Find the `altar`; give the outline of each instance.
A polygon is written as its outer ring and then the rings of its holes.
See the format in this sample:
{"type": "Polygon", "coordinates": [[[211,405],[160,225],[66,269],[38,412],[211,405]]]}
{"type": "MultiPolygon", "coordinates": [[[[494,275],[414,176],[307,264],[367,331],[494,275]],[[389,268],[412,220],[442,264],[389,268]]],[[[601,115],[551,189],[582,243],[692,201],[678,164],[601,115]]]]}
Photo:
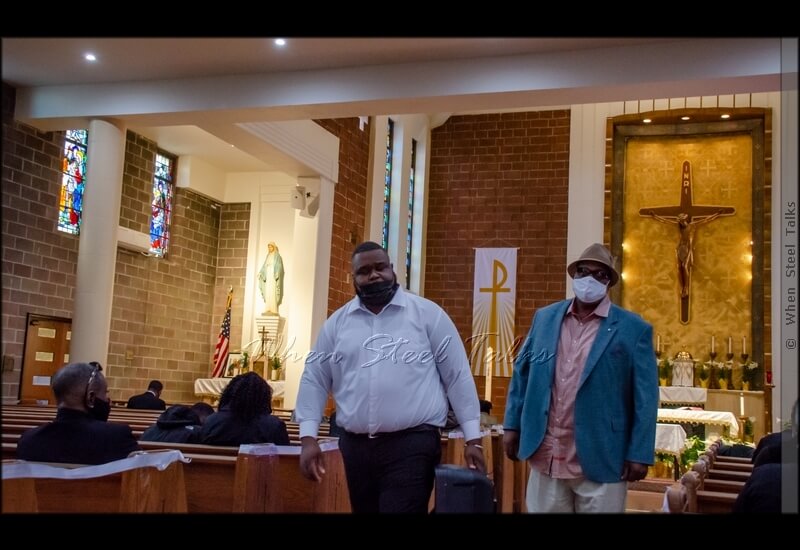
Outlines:
{"type": "MultiPolygon", "coordinates": [[[[205,402],[215,405],[218,401],[221,394],[232,378],[218,377],[220,378],[204,378],[196,379],[194,385],[194,393],[205,402]]],[[[272,405],[276,408],[281,408],[283,404],[285,388],[285,381],[280,380],[276,381],[267,381],[272,389],[272,405]]]]}
{"type": "Polygon", "coordinates": [[[658,408],[658,422],[667,423],[679,423],[702,424],[707,427],[705,437],[708,439],[714,436],[730,435],[736,437],[739,432],[739,425],[736,416],[732,413],[725,411],[695,410],[677,409],[666,409],[658,408]]]}

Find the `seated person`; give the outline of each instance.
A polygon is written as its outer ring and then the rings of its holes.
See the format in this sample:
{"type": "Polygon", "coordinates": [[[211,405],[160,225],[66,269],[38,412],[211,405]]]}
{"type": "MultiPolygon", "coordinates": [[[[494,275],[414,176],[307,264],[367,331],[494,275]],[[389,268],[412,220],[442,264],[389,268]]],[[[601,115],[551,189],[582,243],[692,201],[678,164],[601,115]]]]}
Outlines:
{"type": "Polygon", "coordinates": [[[206,418],[215,412],[213,407],[207,403],[203,402],[196,402],[191,408],[199,418],[200,422],[198,423],[201,425],[205,423],[206,418]]]}
{"type": "Polygon", "coordinates": [[[248,372],[232,379],[221,395],[217,412],[208,417],[199,434],[198,443],[225,446],[237,446],[243,444],[272,443],[279,445],[290,445],[285,423],[271,414],[271,402],[272,390],[261,376],[253,372],[248,372]]]}
{"type": "Polygon", "coordinates": [[[111,407],[106,381],[99,363],[87,363],[71,363],[61,368],[52,378],[52,388],[57,404],[57,412],[54,422],[24,432],[20,438],[17,447],[17,458],[24,460],[92,465],[101,464],[125,458],[132,452],[140,450],[129,425],[107,423],[111,407]]]}
{"type": "Polygon", "coordinates": [[[738,496],[733,509],[733,513],[782,513],[782,487],[797,487],[798,479],[798,404],[796,400],[791,413],[791,428],[778,433],[762,446],[761,441],[753,460],[753,471],[738,496]]]}
{"type": "Polygon", "coordinates": [[[163,390],[163,384],[157,380],[152,380],[149,384],[147,390],[142,394],[132,396],[127,403],[127,408],[133,409],[166,410],[166,402],[159,398],[163,390]]]}
{"type": "Polygon", "coordinates": [[[201,419],[192,408],[184,405],[173,405],[161,414],[154,425],[145,430],[140,437],[140,441],[155,441],[179,443],[196,443],[197,434],[201,425],[201,419]]]}
{"type": "Polygon", "coordinates": [[[485,400],[479,400],[480,412],[480,425],[490,427],[499,423],[496,417],[491,415],[492,405],[491,401],[485,400]]]}

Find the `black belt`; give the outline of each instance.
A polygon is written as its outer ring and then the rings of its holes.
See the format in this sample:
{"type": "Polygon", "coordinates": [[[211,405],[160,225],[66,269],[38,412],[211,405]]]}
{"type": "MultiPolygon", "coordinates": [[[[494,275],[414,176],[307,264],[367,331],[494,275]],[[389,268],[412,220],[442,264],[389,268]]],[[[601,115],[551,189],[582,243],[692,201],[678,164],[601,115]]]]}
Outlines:
{"type": "Polygon", "coordinates": [[[440,427],[430,424],[423,424],[412,427],[401,430],[390,432],[378,432],[373,434],[349,432],[345,430],[345,434],[349,437],[355,438],[372,439],[383,437],[396,436],[416,432],[432,431],[434,430],[439,431],[440,427]]]}

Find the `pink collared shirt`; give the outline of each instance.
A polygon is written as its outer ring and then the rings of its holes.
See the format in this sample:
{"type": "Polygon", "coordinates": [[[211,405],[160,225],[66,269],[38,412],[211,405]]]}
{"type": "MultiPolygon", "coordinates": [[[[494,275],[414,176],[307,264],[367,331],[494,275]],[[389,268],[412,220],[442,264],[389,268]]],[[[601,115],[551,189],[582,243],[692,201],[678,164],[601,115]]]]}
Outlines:
{"type": "Polygon", "coordinates": [[[583,474],[578,460],[574,432],[574,417],[575,401],[579,383],[589,353],[598,331],[602,318],[608,317],[611,301],[607,295],[583,321],[579,320],[574,310],[574,299],[567,310],[562,322],[557,354],[546,433],[538,450],[529,460],[531,467],[552,478],[569,479],[581,478],[583,474]]]}

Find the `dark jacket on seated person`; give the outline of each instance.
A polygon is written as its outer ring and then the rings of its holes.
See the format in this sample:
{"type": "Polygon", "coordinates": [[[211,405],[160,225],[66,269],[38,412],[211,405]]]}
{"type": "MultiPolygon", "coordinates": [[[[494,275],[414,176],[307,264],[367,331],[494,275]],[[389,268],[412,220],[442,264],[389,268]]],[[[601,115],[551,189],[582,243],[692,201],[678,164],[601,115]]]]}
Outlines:
{"type": "Polygon", "coordinates": [[[231,411],[224,409],[209,416],[206,420],[198,436],[198,443],[223,446],[237,446],[242,444],[271,443],[279,445],[290,445],[289,438],[285,423],[280,419],[268,413],[263,413],[246,422],[236,417],[231,411]]]}
{"type": "Polygon", "coordinates": [[[279,445],[289,445],[288,433],[284,422],[271,414],[271,388],[261,376],[253,372],[237,375],[227,386],[220,397],[218,412],[208,416],[199,434],[199,443],[223,446],[237,446],[243,444],[272,443],[279,445]]]}
{"type": "Polygon", "coordinates": [[[154,441],[180,443],[196,443],[198,434],[201,427],[201,422],[198,416],[190,407],[183,405],[173,405],[158,417],[156,424],[144,431],[140,437],[140,441],[154,441]]]}
{"type": "Polygon", "coordinates": [[[87,413],[78,410],[62,408],[58,410],[54,422],[24,432],[20,438],[17,447],[17,458],[21,460],[92,465],[101,464],[125,458],[132,452],[139,450],[138,445],[132,434],[131,428],[127,425],[110,423],[91,418],[87,413]]]}
{"type": "Polygon", "coordinates": [[[166,402],[148,390],[145,393],[133,396],[127,401],[127,408],[134,409],[157,410],[166,410],[166,402]]]}

